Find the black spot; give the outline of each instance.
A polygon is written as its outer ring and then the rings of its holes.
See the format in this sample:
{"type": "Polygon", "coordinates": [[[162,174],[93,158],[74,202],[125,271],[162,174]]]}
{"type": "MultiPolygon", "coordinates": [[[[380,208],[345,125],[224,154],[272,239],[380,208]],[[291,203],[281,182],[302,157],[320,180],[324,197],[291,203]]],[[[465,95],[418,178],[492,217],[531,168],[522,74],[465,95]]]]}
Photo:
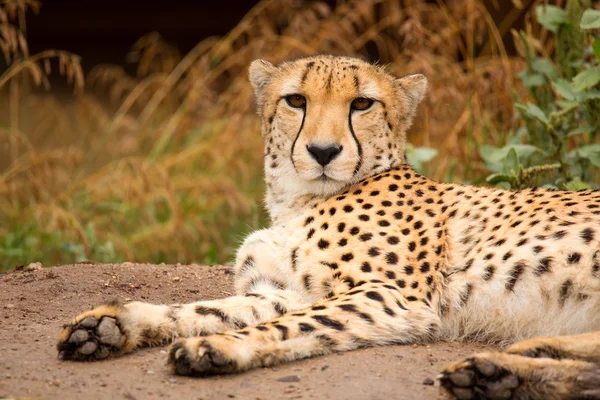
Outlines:
{"type": "Polygon", "coordinates": [[[339,240],[338,243],[339,246],[342,247],[347,245],[347,239],[345,238],[343,238],[339,240]]]}
{"type": "Polygon", "coordinates": [[[373,191],[369,194],[372,196],[376,196],[380,194],[380,192],[378,191],[373,191]]]}
{"type": "Polygon", "coordinates": [[[354,257],[352,253],[346,253],[342,255],[341,260],[347,262],[351,261],[354,257]]]}
{"type": "Polygon", "coordinates": [[[556,239],[560,239],[566,236],[567,232],[563,230],[562,230],[554,233],[553,236],[556,239]]]}
{"type": "Polygon", "coordinates": [[[307,290],[311,290],[311,283],[312,279],[310,275],[309,274],[305,274],[303,278],[304,285],[307,290]]]}
{"type": "Polygon", "coordinates": [[[403,213],[399,211],[393,214],[394,218],[399,219],[399,220],[403,218],[403,213]]]}
{"type": "Polygon", "coordinates": [[[392,206],[392,202],[385,200],[387,201],[383,201],[381,204],[383,205],[381,206],[388,207],[392,206]]]}
{"type": "Polygon", "coordinates": [[[308,233],[307,238],[307,239],[311,239],[315,232],[315,229],[311,228],[308,233]]]}
{"type": "Polygon", "coordinates": [[[561,307],[565,303],[571,292],[572,291],[573,283],[573,282],[569,279],[564,282],[563,283],[560,290],[560,301],[561,307]]]}
{"type": "Polygon", "coordinates": [[[298,325],[300,332],[304,332],[305,333],[314,331],[315,329],[313,326],[307,323],[299,323],[298,325]]]}
{"type": "Polygon", "coordinates": [[[412,275],[414,271],[414,268],[411,266],[408,265],[404,267],[404,270],[407,275],[412,275]]]}
{"type": "Polygon", "coordinates": [[[548,272],[550,272],[551,268],[552,257],[547,257],[540,259],[535,272],[538,276],[548,272]]]}
{"type": "Polygon", "coordinates": [[[341,304],[337,306],[337,307],[345,311],[350,312],[357,312],[356,306],[352,304],[341,304]]]}
{"type": "Polygon", "coordinates": [[[395,312],[388,307],[386,306],[383,308],[385,313],[391,316],[395,316],[395,312]]]}
{"type": "Polygon", "coordinates": [[[345,205],[343,208],[344,211],[348,213],[353,211],[353,207],[350,205],[345,205]]]}
{"type": "Polygon", "coordinates": [[[581,258],[581,254],[576,252],[569,254],[567,260],[569,264],[574,264],[579,263],[581,258]]]}
{"type": "MultiPolygon", "coordinates": [[[[395,265],[398,263],[398,257],[396,253],[390,252],[386,254],[386,261],[388,264],[395,265]]],[[[393,279],[392,277],[391,279],[393,279]]]]}
{"type": "Polygon", "coordinates": [[[507,261],[508,259],[512,257],[512,255],[513,255],[511,251],[506,252],[502,258],[503,261],[507,261]]]}
{"type": "Polygon", "coordinates": [[[380,251],[379,248],[375,247],[373,247],[368,250],[368,252],[369,256],[374,257],[380,255],[380,251]]]}
{"type": "Polygon", "coordinates": [[[329,211],[330,215],[333,216],[336,212],[336,208],[334,208],[332,207],[329,211]]]}
{"type": "Polygon", "coordinates": [[[427,251],[422,251],[418,254],[417,259],[419,261],[420,261],[426,258],[427,254],[427,251]]]}
{"type": "Polygon", "coordinates": [[[267,331],[268,329],[269,328],[263,325],[259,325],[255,327],[257,330],[262,331],[267,331]]]}
{"type": "Polygon", "coordinates": [[[366,297],[372,300],[375,300],[383,303],[384,299],[382,295],[375,291],[369,291],[365,293],[366,297]]]}
{"type": "Polygon", "coordinates": [[[249,255],[244,261],[240,269],[240,273],[244,271],[246,271],[250,269],[253,269],[255,265],[255,258],[249,255]]]}
{"type": "Polygon", "coordinates": [[[538,254],[544,250],[544,247],[539,245],[537,245],[533,247],[534,254],[538,254]]]}
{"type": "Polygon", "coordinates": [[[329,242],[324,239],[320,239],[317,244],[319,248],[319,249],[323,250],[328,248],[330,244],[329,242]]]}
{"type": "Polygon", "coordinates": [[[280,331],[282,335],[281,341],[282,340],[287,340],[288,338],[288,328],[285,326],[278,324],[274,325],[274,327],[280,331]]]}
{"type": "Polygon", "coordinates": [[[369,263],[368,262],[364,262],[361,267],[361,271],[367,273],[372,271],[372,269],[369,263]]]}
{"type": "Polygon", "coordinates": [[[345,329],[344,325],[340,322],[336,320],[334,320],[326,316],[316,315],[311,317],[318,322],[323,325],[339,331],[343,331],[345,329]]]}
{"type": "Polygon", "coordinates": [[[285,306],[278,302],[273,302],[272,305],[277,314],[281,316],[282,315],[286,313],[287,313],[287,309],[285,306]]]}
{"type": "Polygon", "coordinates": [[[490,265],[486,267],[484,275],[482,277],[484,281],[490,281],[494,274],[496,269],[495,266],[491,265],[490,265]]]}
{"type": "Polygon", "coordinates": [[[387,242],[392,245],[398,244],[399,242],[399,238],[396,236],[390,236],[387,238],[387,242]]]}
{"type": "Polygon", "coordinates": [[[372,233],[367,233],[360,235],[359,238],[362,241],[367,241],[371,240],[373,236],[372,233]]]}
{"type": "Polygon", "coordinates": [[[525,269],[525,264],[521,263],[516,263],[513,268],[509,273],[509,277],[505,285],[505,288],[510,291],[513,291],[516,284],[518,280],[523,273],[525,269]]]}
{"type": "Polygon", "coordinates": [[[407,228],[405,228],[401,230],[401,233],[406,236],[410,234],[410,230],[407,228]]]}
{"type": "Polygon", "coordinates": [[[218,317],[223,322],[227,322],[228,320],[228,316],[223,311],[216,308],[210,307],[200,306],[200,305],[195,307],[195,312],[200,315],[212,315],[218,317]]]}
{"type": "Polygon", "coordinates": [[[468,283],[465,287],[463,291],[461,291],[460,296],[460,301],[462,305],[466,304],[472,292],[473,288],[472,284],[468,283]]]}
{"type": "Polygon", "coordinates": [[[386,273],[386,277],[389,279],[395,279],[396,277],[396,273],[393,271],[387,271],[386,273]]]}
{"type": "Polygon", "coordinates": [[[338,230],[338,232],[342,233],[344,230],[346,225],[344,224],[346,223],[339,223],[337,228],[338,230]]]}
{"type": "Polygon", "coordinates": [[[418,221],[414,223],[414,228],[417,229],[417,230],[422,228],[423,224],[421,221],[418,221]]]}
{"type": "Polygon", "coordinates": [[[365,214],[362,214],[358,216],[359,220],[363,221],[367,222],[370,218],[369,216],[365,214]]]}
{"type": "Polygon", "coordinates": [[[398,185],[394,184],[392,184],[388,186],[388,190],[393,191],[391,192],[398,190],[398,185]]]}
{"type": "Polygon", "coordinates": [[[357,227],[353,227],[352,229],[351,227],[350,234],[353,235],[357,235],[360,231],[361,230],[357,227]]]}
{"type": "Polygon", "coordinates": [[[379,222],[378,220],[378,225],[383,227],[387,227],[391,225],[390,224],[388,221],[384,220],[380,220],[379,222]]]}
{"type": "Polygon", "coordinates": [[[588,244],[594,239],[595,231],[591,228],[585,228],[581,233],[581,237],[587,245],[588,244]]]}
{"type": "Polygon", "coordinates": [[[430,271],[430,264],[428,262],[424,262],[420,267],[420,271],[423,273],[426,273],[430,271]]]}
{"type": "Polygon", "coordinates": [[[333,270],[337,270],[338,268],[338,264],[336,263],[325,262],[321,262],[321,264],[330,268],[333,270]]]}

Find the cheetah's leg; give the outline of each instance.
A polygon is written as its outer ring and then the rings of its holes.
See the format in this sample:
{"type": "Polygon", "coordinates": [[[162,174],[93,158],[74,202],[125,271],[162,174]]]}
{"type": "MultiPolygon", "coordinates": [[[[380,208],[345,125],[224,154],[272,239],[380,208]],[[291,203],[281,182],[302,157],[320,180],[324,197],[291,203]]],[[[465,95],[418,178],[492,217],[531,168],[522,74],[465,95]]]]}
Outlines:
{"type": "Polygon", "coordinates": [[[498,352],[476,354],[448,366],[442,373],[440,378],[442,387],[446,389],[450,394],[459,399],[528,399],[535,400],[600,399],[600,364],[576,360],[558,360],[547,358],[533,358],[498,352]]]}
{"type": "Polygon", "coordinates": [[[296,312],[288,313],[274,320],[252,327],[230,331],[202,338],[190,338],[177,341],[171,346],[168,362],[178,375],[201,375],[236,372],[329,353],[354,349],[358,347],[400,343],[422,342],[428,339],[440,324],[437,314],[421,302],[407,302],[398,291],[388,289],[379,284],[369,283],[351,291],[322,301],[296,312]]]}
{"type": "Polygon", "coordinates": [[[540,358],[569,359],[600,362],[600,331],[578,335],[551,337],[537,337],[519,342],[509,347],[506,352],[513,354],[517,354],[529,357],[540,358]]]}
{"type": "Polygon", "coordinates": [[[80,315],[64,327],[59,337],[58,349],[62,359],[82,360],[103,359],[112,354],[116,355],[129,352],[141,346],[165,344],[177,337],[202,336],[231,329],[237,329],[269,320],[286,313],[307,306],[297,292],[288,289],[288,283],[284,280],[285,274],[277,264],[282,258],[280,253],[281,245],[272,239],[280,240],[281,234],[274,235],[269,229],[251,235],[239,252],[236,265],[238,296],[218,300],[197,302],[188,304],[158,305],[139,302],[134,302],[124,305],[116,303],[103,305],[80,315]]]}

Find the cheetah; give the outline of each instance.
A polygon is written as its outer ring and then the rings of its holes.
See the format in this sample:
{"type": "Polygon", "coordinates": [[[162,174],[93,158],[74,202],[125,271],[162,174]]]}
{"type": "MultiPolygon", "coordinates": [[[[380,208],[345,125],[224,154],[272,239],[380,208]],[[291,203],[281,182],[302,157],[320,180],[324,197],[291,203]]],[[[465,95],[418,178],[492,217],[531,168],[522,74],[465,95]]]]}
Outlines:
{"type": "Polygon", "coordinates": [[[574,192],[536,188],[513,191],[435,182],[416,172],[405,162],[406,132],[427,89],[427,79],[421,74],[395,78],[382,67],[356,58],[321,55],[275,64],[256,59],[248,69],[262,126],[267,205],[272,225],[249,235],[237,253],[235,267],[235,297],[184,304],[159,305],[137,302],[104,304],[80,315],[62,329],[58,344],[59,357],[66,360],[97,360],[128,353],[140,347],[171,343],[167,361],[175,374],[200,376],[235,372],[367,346],[465,340],[511,345],[505,351],[475,354],[445,368],[438,379],[449,394],[461,399],[484,398],[563,399],[600,397],[600,191],[589,190],[574,192]]]}

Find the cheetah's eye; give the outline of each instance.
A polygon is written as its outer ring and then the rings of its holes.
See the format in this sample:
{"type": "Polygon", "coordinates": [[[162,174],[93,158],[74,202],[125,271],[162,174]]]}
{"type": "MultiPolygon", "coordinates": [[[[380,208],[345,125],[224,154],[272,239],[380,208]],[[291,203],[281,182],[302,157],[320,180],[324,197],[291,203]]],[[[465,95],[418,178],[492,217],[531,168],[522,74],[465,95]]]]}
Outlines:
{"type": "Polygon", "coordinates": [[[305,97],[299,94],[293,94],[285,97],[286,100],[288,104],[289,105],[294,108],[304,108],[306,105],[306,101],[305,97]]]}
{"type": "Polygon", "coordinates": [[[374,100],[367,98],[360,97],[355,99],[354,99],[351,104],[351,108],[354,110],[361,110],[359,111],[365,110],[369,108],[373,105],[374,101],[374,100]]]}

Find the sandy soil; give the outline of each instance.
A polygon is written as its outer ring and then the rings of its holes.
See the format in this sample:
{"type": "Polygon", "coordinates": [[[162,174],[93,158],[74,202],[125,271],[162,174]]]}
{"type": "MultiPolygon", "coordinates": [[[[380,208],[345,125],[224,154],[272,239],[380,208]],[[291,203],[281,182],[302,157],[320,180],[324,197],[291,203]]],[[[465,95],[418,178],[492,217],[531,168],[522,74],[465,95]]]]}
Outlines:
{"type": "Polygon", "coordinates": [[[449,362],[485,347],[479,345],[452,343],[416,346],[395,346],[366,349],[310,359],[270,368],[254,370],[243,374],[205,378],[187,378],[171,375],[165,365],[166,353],[164,348],[143,349],[125,357],[92,363],[59,362],[55,348],[55,338],[61,326],[81,311],[113,299],[167,303],[219,298],[232,294],[232,276],[230,267],[212,266],[153,265],[124,263],[120,265],[84,264],[62,266],[27,272],[18,271],[0,275],[0,398],[16,396],[70,399],[75,398],[99,399],[104,398],[133,400],[151,398],[211,399],[443,399],[437,382],[432,383],[441,368],[449,362]]]}

